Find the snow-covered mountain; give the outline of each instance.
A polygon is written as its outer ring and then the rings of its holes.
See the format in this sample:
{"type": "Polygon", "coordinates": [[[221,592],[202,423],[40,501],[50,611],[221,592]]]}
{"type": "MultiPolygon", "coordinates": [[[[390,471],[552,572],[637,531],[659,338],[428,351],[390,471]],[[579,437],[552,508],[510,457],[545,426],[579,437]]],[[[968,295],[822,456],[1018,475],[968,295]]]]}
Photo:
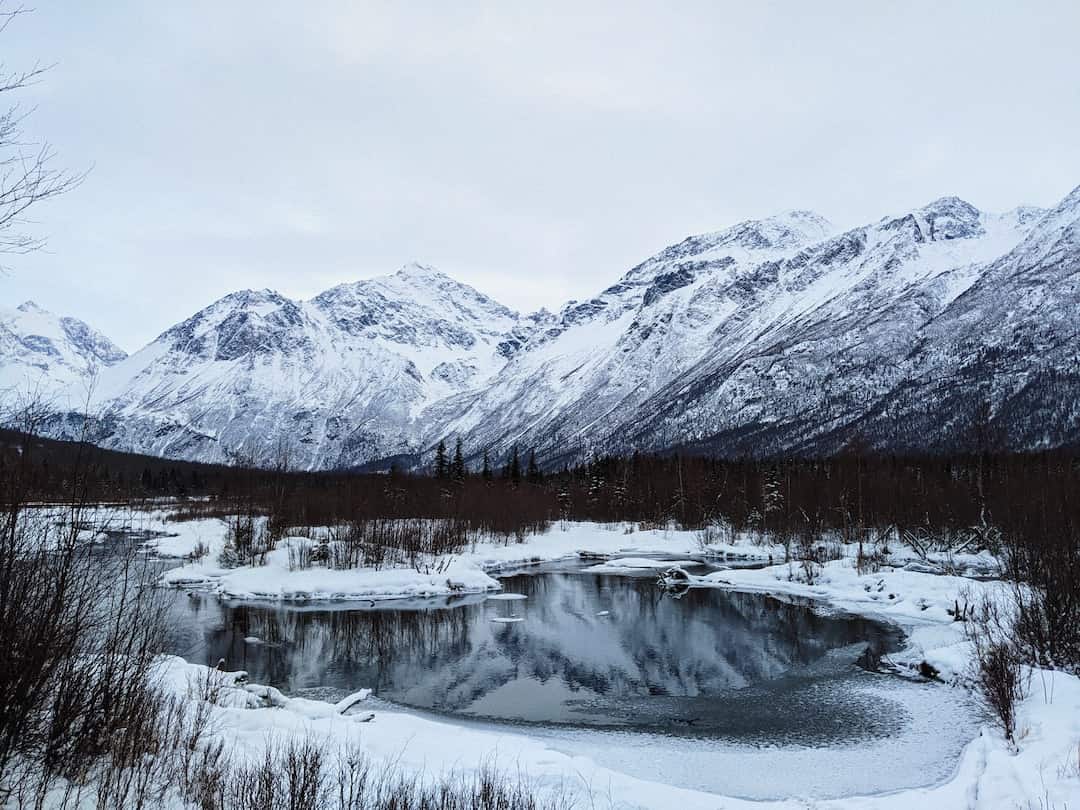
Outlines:
{"type": "MultiPolygon", "coordinates": [[[[508,364],[488,389],[459,398],[458,414],[437,433],[464,435],[467,446],[527,445],[549,460],[591,452],[670,448],[687,445],[727,453],[835,450],[856,436],[875,444],[873,431],[858,423],[875,405],[904,384],[913,370],[909,356],[923,345],[922,330],[983,276],[995,259],[1013,249],[1036,229],[1044,212],[1026,207],[1001,215],[983,213],[958,198],[944,198],[922,208],[835,235],[814,214],[796,212],[678,243],[641,264],[593,301],[564,310],[551,336],[508,364]]],[[[922,433],[929,444],[938,436],[922,433]]]]}
{"type": "Polygon", "coordinates": [[[79,407],[85,404],[87,396],[86,386],[105,368],[124,359],[126,354],[101,333],[76,318],[58,316],[46,311],[30,300],[13,309],[0,307],[0,392],[6,401],[16,403],[21,400],[38,399],[60,407],[79,407]]]}
{"type": "Polygon", "coordinates": [[[599,452],[682,447],[727,453],[834,452],[854,442],[886,449],[929,450],[994,445],[1038,447],[1078,443],[1080,429],[1080,194],[1079,188],[1050,211],[1024,207],[993,215],[953,196],[840,233],[812,211],[793,211],[683,240],[646,260],[592,299],[523,316],[427,267],[412,265],[392,276],[342,285],[302,302],[265,290],[227,295],[100,375],[98,440],[111,447],[214,462],[247,456],[268,464],[287,451],[293,466],[323,468],[363,465],[395,457],[422,464],[438,440],[460,437],[473,456],[488,448],[496,460],[516,443],[553,464],[599,452]]]}
{"type": "Polygon", "coordinates": [[[263,464],[286,460],[299,469],[346,466],[417,451],[417,415],[432,403],[471,388],[483,386],[516,350],[508,335],[527,330],[528,322],[502,305],[428,267],[413,264],[390,276],[337,286],[308,301],[294,301],[270,290],[234,292],[175,326],[102,375],[95,405],[106,417],[98,424],[97,440],[108,446],[165,456],[223,462],[252,459],[263,464]]]}

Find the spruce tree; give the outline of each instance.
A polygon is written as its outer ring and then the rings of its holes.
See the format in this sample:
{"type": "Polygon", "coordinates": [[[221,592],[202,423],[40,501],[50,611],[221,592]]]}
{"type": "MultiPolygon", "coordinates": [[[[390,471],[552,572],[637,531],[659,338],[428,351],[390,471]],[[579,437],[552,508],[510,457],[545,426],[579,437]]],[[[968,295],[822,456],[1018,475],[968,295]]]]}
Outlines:
{"type": "Polygon", "coordinates": [[[451,469],[453,479],[460,482],[465,480],[466,474],[466,468],[463,456],[463,450],[462,441],[459,436],[456,441],[455,447],[455,451],[451,469]]]}
{"type": "Polygon", "coordinates": [[[490,460],[489,451],[485,448],[483,455],[482,470],[481,475],[484,481],[488,481],[492,480],[493,476],[492,470],[490,466],[490,460]]]}
{"type": "Polygon", "coordinates": [[[438,479],[445,479],[448,475],[448,465],[446,448],[443,440],[440,440],[436,450],[435,459],[435,477],[438,479]]]}
{"type": "Polygon", "coordinates": [[[542,482],[542,475],[538,466],[536,459],[535,449],[531,449],[530,452],[527,468],[526,478],[530,483],[537,484],[542,482]]]}
{"type": "Polygon", "coordinates": [[[509,470],[509,478],[515,486],[521,482],[522,475],[518,447],[514,444],[509,470]]]}

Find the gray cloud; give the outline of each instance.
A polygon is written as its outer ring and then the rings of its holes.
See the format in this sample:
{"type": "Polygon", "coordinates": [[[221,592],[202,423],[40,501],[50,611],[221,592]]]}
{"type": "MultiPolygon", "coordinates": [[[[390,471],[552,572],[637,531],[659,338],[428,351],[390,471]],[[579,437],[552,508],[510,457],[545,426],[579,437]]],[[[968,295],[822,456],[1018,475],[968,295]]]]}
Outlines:
{"type": "Polygon", "coordinates": [[[840,225],[851,225],[952,193],[993,211],[1023,203],[1050,204],[1080,182],[1080,62],[1074,44],[1080,13],[1077,3],[566,3],[535,4],[192,2],[176,4],[105,0],[93,3],[45,3],[2,35],[7,65],[60,61],[46,81],[23,96],[37,107],[29,129],[49,138],[72,168],[95,167],[82,188],[36,213],[40,231],[51,235],[48,252],[20,259],[0,285],[8,305],[30,297],[48,308],[86,318],[131,350],[217,296],[240,287],[271,287],[303,297],[338,282],[392,271],[409,259],[431,263],[523,311],[591,295],[650,253],[686,235],[792,207],[813,208],[840,225]]]}

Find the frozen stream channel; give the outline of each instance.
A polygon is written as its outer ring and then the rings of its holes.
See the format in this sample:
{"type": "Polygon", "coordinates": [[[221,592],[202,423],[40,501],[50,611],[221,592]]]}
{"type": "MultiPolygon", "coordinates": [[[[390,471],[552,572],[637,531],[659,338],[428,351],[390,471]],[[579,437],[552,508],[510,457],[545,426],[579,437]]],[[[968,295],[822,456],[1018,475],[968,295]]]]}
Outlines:
{"type": "Polygon", "coordinates": [[[961,690],[867,670],[865,664],[898,648],[903,638],[891,627],[865,619],[814,611],[810,606],[760,595],[697,588],[676,599],[657,590],[654,572],[631,575],[596,574],[563,568],[530,570],[503,578],[504,592],[525,598],[466,597],[456,600],[405,601],[308,607],[230,604],[204,593],[178,597],[179,626],[172,650],[191,661],[247,670],[253,680],[295,695],[329,698],[370,686],[383,704],[383,722],[392,722],[393,711],[420,711],[457,722],[543,737],[553,747],[647,779],[747,798],[865,794],[931,784],[949,777],[964,744],[976,735],[980,718],[961,690]]]}

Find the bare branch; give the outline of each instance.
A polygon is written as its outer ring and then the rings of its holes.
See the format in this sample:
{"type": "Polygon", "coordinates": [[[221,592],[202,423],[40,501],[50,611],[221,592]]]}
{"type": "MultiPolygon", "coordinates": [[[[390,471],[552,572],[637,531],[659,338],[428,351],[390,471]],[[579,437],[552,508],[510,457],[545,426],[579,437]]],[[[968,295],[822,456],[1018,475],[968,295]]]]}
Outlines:
{"type": "MultiPolygon", "coordinates": [[[[47,141],[35,142],[24,139],[22,124],[33,110],[25,111],[15,104],[0,114],[0,254],[22,255],[41,248],[46,240],[27,232],[29,209],[39,203],[70,191],[85,179],[86,173],[74,174],[55,166],[55,152],[47,141]]],[[[37,82],[52,67],[36,64],[31,70],[10,72],[0,64],[0,94],[25,88],[37,82]]],[[[9,10],[2,10],[4,0],[0,0],[0,34],[17,17],[31,10],[21,5],[9,10]]]]}

